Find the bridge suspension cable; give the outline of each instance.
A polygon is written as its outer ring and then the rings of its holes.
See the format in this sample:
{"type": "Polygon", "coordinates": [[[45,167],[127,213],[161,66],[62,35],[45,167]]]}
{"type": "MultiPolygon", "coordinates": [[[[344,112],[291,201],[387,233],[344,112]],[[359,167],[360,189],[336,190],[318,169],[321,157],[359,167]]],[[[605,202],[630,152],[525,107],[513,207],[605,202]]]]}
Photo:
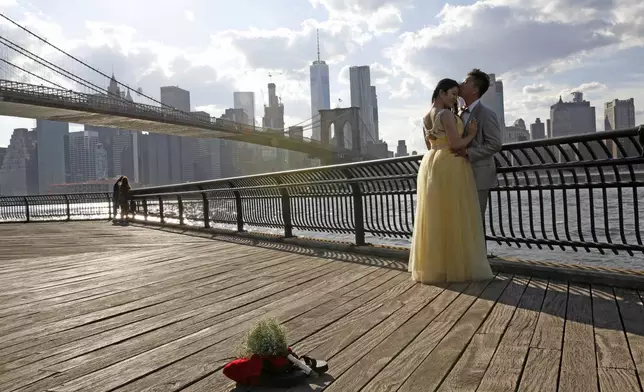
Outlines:
{"type": "MultiPolygon", "coordinates": [[[[104,93],[109,94],[108,90],[71,73],[63,68],[58,66],[39,56],[19,45],[3,37],[0,37],[0,44],[2,44],[18,53],[55,72],[66,78],[71,79],[75,82],[99,93],[104,93]]],[[[12,65],[26,72],[58,87],[64,89],[66,88],[61,85],[34,74],[20,67],[5,60],[3,60],[4,62],[12,65]]]]}
{"type": "MultiPolygon", "coordinates": [[[[90,65],[53,44],[39,35],[33,32],[2,13],[0,13],[1,17],[38,40],[80,64],[106,79],[111,80],[112,78],[98,69],[90,65]]],[[[102,88],[93,83],[70,72],[61,67],[59,67],[37,55],[30,52],[32,55],[41,60],[36,62],[42,65],[83,86],[92,90],[99,89],[101,93],[110,93],[104,88],[102,88]],[[52,66],[58,68],[68,74],[72,75],[73,77],[64,74],[51,67],[52,66]],[[43,65],[42,62],[51,64],[51,66],[43,65]],[[75,78],[79,79],[83,82],[73,79],[75,78]]],[[[203,118],[189,111],[187,112],[163,103],[115,79],[113,80],[120,86],[132,91],[136,91],[138,95],[142,96],[155,103],[163,107],[181,112],[200,121],[203,118]]],[[[18,47],[20,46],[8,40],[7,40],[18,47]]],[[[53,83],[47,80],[48,83],[53,83]]]]}
{"type": "Polygon", "coordinates": [[[0,58],[0,61],[8,65],[16,68],[24,72],[41,80],[47,83],[49,83],[53,85],[62,89],[66,88],[54,82],[52,82],[24,68],[10,62],[4,59],[0,58]]]}
{"type": "MultiPolygon", "coordinates": [[[[91,70],[97,74],[103,76],[109,80],[111,77],[94,67],[72,55],[33,32],[2,13],[0,13],[0,16],[20,29],[64,55],[91,70]]],[[[136,93],[164,107],[170,108],[178,110],[151,97],[141,92],[136,93]]],[[[137,91],[137,90],[117,80],[115,80],[118,85],[130,90],[137,91]]]]}
{"type": "MultiPolygon", "coordinates": [[[[65,68],[53,63],[21,45],[5,37],[0,36],[0,43],[4,46],[36,64],[45,68],[66,79],[95,93],[110,95],[114,95],[106,88],[90,81],[65,68]]],[[[161,102],[128,85],[121,82],[74,56],[18,23],[1,12],[0,17],[36,39],[84,67],[116,84],[129,90],[134,90],[138,95],[146,98],[163,108],[169,109],[199,121],[204,121],[203,117],[189,111],[183,111],[161,102]]],[[[29,70],[23,66],[13,63],[7,59],[0,58],[1,62],[35,78],[65,91],[73,91],[57,82],[29,70]]],[[[282,135],[287,137],[289,133],[288,127],[300,126],[303,131],[310,130],[321,124],[320,113],[310,118],[280,130],[282,135]]],[[[247,125],[230,121],[233,127],[238,126],[247,127],[247,125]]],[[[263,127],[253,126],[254,130],[261,132],[263,127]]],[[[212,122],[212,117],[207,121],[212,122]]],[[[309,142],[309,138],[304,138],[309,142]]]]}

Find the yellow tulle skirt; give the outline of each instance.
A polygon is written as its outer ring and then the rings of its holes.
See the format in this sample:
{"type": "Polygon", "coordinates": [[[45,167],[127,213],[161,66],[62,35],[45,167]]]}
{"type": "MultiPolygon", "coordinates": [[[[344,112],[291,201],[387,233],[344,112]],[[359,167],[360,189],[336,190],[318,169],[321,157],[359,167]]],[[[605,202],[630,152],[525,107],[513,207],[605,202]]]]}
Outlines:
{"type": "Polygon", "coordinates": [[[487,258],[484,231],[478,199],[478,195],[470,163],[464,159],[455,155],[448,149],[428,150],[420,165],[417,181],[417,205],[408,268],[412,275],[413,280],[424,283],[463,282],[484,280],[492,278],[492,272],[487,258]]]}

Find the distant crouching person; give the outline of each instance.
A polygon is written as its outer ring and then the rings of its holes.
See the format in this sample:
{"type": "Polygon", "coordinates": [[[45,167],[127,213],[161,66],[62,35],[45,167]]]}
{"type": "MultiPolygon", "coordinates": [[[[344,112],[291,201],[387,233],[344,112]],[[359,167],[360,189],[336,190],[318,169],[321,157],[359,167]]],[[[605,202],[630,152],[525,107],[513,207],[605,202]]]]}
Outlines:
{"type": "Polygon", "coordinates": [[[119,191],[121,183],[123,176],[122,176],[118,178],[113,187],[113,213],[114,219],[116,219],[119,203],[120,203],[119,198],[119,191]]]}
{"type": "Polygon", "coordinates": [[[127,216],[129,212],[129,202],[131,198],[130,193],[131,188],[127,177],[123,176],[120,182],[119,191],[119,199],[118,197],[119,202],[121,217],[121,221],[124,221],[127,216]]]}

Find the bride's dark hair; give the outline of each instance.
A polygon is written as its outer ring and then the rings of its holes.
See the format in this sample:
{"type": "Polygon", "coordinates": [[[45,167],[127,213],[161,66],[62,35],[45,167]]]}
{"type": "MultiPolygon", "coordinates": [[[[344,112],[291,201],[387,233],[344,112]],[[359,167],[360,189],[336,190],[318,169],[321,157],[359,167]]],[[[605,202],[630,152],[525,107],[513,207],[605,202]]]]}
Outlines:
{"type": "MultiPolygon", "coordinates": [[[[439,81],[432,95],[432,105],[439,96],[441,92],[446,92],[455,87],[460,87],[459,83],[452,79],[446,78],[439,81]]],[[[426,130],[428,131],[432,129],[433,125],[431,120],[430,111],[424,117],[423,122],[426,130]]],[[[457,105],[455,104],[454,108],[451,108],[452,111],[457,112],[457,105]]]]}
{"type": "Polygon", "coordinates": [[[432,95],[432,102],[434,102],[438,97],[441,91],[442,92],[446,92],[455,87],[459,87],[460,86],[458,82],[452,79],[447,78],[440,80],[436,87],[432,95]]]}

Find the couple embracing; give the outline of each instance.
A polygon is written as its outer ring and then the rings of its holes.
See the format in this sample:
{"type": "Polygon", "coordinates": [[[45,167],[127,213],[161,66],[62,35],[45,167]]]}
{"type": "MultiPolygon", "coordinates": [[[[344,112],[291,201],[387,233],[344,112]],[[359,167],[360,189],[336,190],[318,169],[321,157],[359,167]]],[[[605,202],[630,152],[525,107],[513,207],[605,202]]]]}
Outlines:
{"type": "Polygon", "coordinates": [[[431,109],[424,118],[424,134],[428,150],[420,164],[417,181],[417,207],[408,268],[414,280],[423,283],[462,282],[490,279],[493,275],[487,257],[484,227],[483,222],[490,189],[497,184],[494,155],[501,150],[501,132],[495,113],[478,101],[490,87],[489,75],[475,68],[461,84],[449,78],[441,80],[433,92],[431,109]],[[464,100],[465,107],[458,109],[458,96],[464,100]]]}

